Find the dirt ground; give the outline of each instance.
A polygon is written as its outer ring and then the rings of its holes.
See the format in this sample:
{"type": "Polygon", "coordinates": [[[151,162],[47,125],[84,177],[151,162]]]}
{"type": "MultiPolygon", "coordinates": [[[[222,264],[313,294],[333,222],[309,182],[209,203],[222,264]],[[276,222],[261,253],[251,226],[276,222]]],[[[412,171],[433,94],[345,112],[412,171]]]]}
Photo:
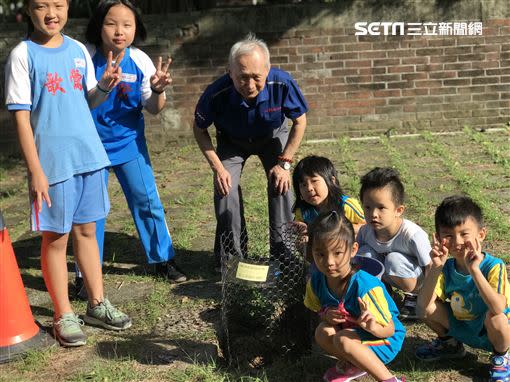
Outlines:
{"type": "MultiPolygon", "coordinates": [[[[0,381],[164,380],[175,381],[257,380],[282,381],[295,374],[294,380],[318,381],[331,362],[316,351],[297,364],[278,363],[260,368],[247,366],[234,369],[225,368],[219,357],[217,334],[220,319],[221,285],[219,274],[215,272],[212,251],[215,225],[211,196],[211,173],[195,145],[170,147],[152,142],[151,154],[159,190],[166,212],[177,255],[175,260],[189,276],[189,282],[173,285],[152,275],[153,270],[147,265],[119,185],[112,176],[109,191],[112,208],[108,219],[105,249],[104,279],[106,292],[112,302],[130,314],[134,323],[133,328],[126,332],[114,333],[91,327],[84,327],[89,339],[87,346],[75,349],[53,348],[28,360],[0,365],[0,381]],[[197,370],[197,365],[208,365],[212,367],[204,377],[197,370]]],[[[409,139],[397,142],[401,157],[395,158],[377,141],[359,142],[353,145],[347,157],[338,143],[303,145],[299,155],[318,153],[332,158],[340,171],[342,183],[353,196],[358,192],[348,185],[354,171],[358,176],[375,165],[390,165],[399,161],[405,161],[418,191],[410,193],[408,216],[430,230],[434,205],[445,195],[463,189],[454,174],[440,169],[444,168],[439,156],[428,150],[426,141],[409,139]],[[425,195],[427,202],[418,208],[420,195],[425,195]],[[354,163],[356,168],[349,170],[349,163],[354,163]]],[[[6,158],[1,162],[0,183],[0,207],[5,217],[34,317],[44,328],[49,328],[52,318],[52,306],[41,275],[39,261],[40,237],[29,232],[25,170],[20,159],[6,158]]],[[[411,381],[460,381],[483,380],[487,372],[488,353],[470,350],[467,358],[459,362],[424,365],[417,362],[413,355],[415,347],[432,338],[432,332],[420,323],[406,323],[408,333],[404,349],[390,366],[400,374],[406,374],[411,381]]],[[[449,148],[462,146],[470,155],[470,169],[483,172],[484,186],[508,218],[510,202],[510,174],[507,167],[498,164],[464,135],[441,138],[442,144],[449,148]]],[[[243,183],[249,229],[261,225],[261,215],[265,214],[264,191],[262,169],[257,160],[250,159],[243,177],[243,183]]],[[[508,133],[492,134],[488,139],[510,158],[508,133]]],[[[495,253],[509,254],[510,236],[495,236],[491,246],[495,253]]],[[[73,282],[72,248],[69,248],[69,268],[70,290],[73,282]]],[[[84,302],[74,301],[73,305],[78,314],[86,311],[84,302]]]]}

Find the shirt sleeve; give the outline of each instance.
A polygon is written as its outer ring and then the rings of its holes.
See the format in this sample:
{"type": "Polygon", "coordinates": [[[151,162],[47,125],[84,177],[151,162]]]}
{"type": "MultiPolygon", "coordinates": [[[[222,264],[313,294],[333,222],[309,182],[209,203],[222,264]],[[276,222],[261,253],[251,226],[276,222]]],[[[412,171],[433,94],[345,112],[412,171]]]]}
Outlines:
{"type": "Polygon", "coordinates": [[[194,117],[195,123],[198,128],[205,129],[209,127],[213,122],[214,119],[213,112],[211,105],[212,99],[208,88],[202,95],[199,100],[196,107],[194,117]]]}
{"type": "Polygon", "coordinates": [[[85,77],[85,84],[86,90],[87,92],[93,89],[97,86],[97,80],[95,76],[95,70],[94,65],[92,61],[91,56],[88,50],[85,46],[85,45],[77,41],[78,45],[79,45],[83,52],[86,64],[85,77]]]}
{"type": "Polygon", "coordinates": [[[344,214],[349,221],[353,224],[365,223],[364,215],[363,210],[358,200],[353,198],[347,198],[344,204],[344,214]]]}
{"type": "Polygon", "coordinates": [[[361,296],[361,298],[368,306],[368,310],[376,320],[376,322],[383,326],[387,326],[392,320],[392,316],[383,290],[381,286],[376,286],[368,291],[365,295],[361,296]]]}
{"type": "Polygon", "coordinates": [[[308,105],[305,98],[296,82],[292,77],[288,82],[288,91],[287,95],[284,100],[283,107],[284,114],[290,119],[294,120],[304,114],[308,111],[308,105]]]}
{"type": "Polygon", "coordinates": [[[321,308],[321,304],[319,299],[313,290],[313,288],[311,282],[311,278],[307,283],[304,301],[304,305],[309,309],[315,312],[319,312],[321,308]]]}
{"type": "MultiPolygon", "coordinates": [[[[143,78],[140,84],[140,88],[142,105],[145,106],[148,100],[152,94],[150,79],[156,72],[156,68],[154,64],[148,55],[139,49],[132,47],[130,53],[132,58],[143,74],[143,78]]],[[[166,93],[162,94],[166,97],[166,93]]]]}
{"type": "Polygon", "coordinates": [[[415,255],[418,260],[419,266],[427,266],[431,260],[430,256],[431,248],[430,242],[427,234],[424,230],[420,229],[412,236],[410,243],[412,248],[412,251],[415,255]]]}
{"type": "Polygon", "coordinates": [[[445,279],[444,272],[441,272],[439,276],[435,287],[434,292],[439,299],[443,302],[447,300],[447,298],[445,290],[445,279]]]}
{"type": "Polygon", "coordinates": [[[498,262],[491,268],[487,275],[487,279],[492,288],[499,294],[504,295],[506,299],[506,306],[508,307],[510,306],[509,295],[508,280],[506,268],[504,262],[498,262]]]}
{"type": "Polygon", "coordinates": [[[8,58],[5,69],[5,78],[6,106],[9,111],[22,110],[31,110],[32,103],[31,94],[32,89],[30,80],[28,58],[28,48],[26,43],[21,43],[13,49],[8,58]]]}

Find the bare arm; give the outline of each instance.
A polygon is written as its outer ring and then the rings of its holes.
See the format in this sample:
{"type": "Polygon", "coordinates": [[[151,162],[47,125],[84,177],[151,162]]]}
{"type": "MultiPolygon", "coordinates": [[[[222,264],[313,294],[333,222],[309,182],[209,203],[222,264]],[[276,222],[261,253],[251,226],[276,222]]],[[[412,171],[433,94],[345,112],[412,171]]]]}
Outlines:
{"type": "Polygon", "coordinates": [[[440,242],[436,234],[434,234],[433,246],[430,255],[431,259],[430,263],[426,266],[425,273],[424,283],[418,295],[417,304],[418,309],[422,312],[426,311],[428,307],[434,303],[437,297],[435,293],[435,288],[440,275],[448,257],[449,252],[446,246],[446,242],[444,239],[440,242]]]}
{"type": "Polygon", "coordinates": [[[87,96],[89,108],[93,109],[97,107],[108,98],[109,94],[113,89],[121,80],[122,71],[119,65],[123,59],[124,53],[122,53],[116,57],[115,64],[112,66],[113,58],[113,54],[110,50],[108,54],[106,68],[101,78],[98,82],[95,88],[88,91],[87,96]]]}
{"type": "Polygon", "coordinates": [[[506,299],[504,295],[500,294],[495,290],[493,288],[480,270],[480,265],[484,257],[481,250],[481,244],[477,237],[474,242],[466,241],[465,244],[464,261],[483,300],[491,313],[495,315],[503,313],[506,306],[506,299]]]}
{"type": "Polygon", "coordinates": [[[48,192],[48,181],[40,163],[36,147],[30,122],[30,111],[26,110],[18,110],[13,113],[21,149],[23,155],[27,166],[29,178],[31,195],[37,204],[37,210],[41,212],[43,200],[47,203],[48,207],[51,207],[51,201],[48,192]]]}
{"type": "Polygon", "coordinates": [[[193,125],[193,131],[195,139],[199,147],[209,164],[214,174],[214,183],[216,191],[222,196],[226,196],[229,192],[231,188],[231,178],[230,173],[226,170],[216,152],[209,134],[208,130],[199,128],[196,124],[193,125]]]}
{"type": "MultiPolygon", "coordinates": [[[[285,147],[282,153],[282,157],[292,160],[303,138],[306,127],[306,113],[294,120],[293,119],[293,124],[285,147]]],[[[290,172],[277,165],[275,165],[269,172],[269,177],[273,178],[276,191],[280,194],[285,194],[290,188],[290,172]]]]}
{"type": "Polygon", "coordinates": [[[307,125],[306,114],[301,115],[301,116],[294,120],[291,129],[287,143],[282,154],[282,156],[289,159],[293,159],[294,156],[301,143],[307,125]]]}
{"type": "Polygon", "coordinates": [[[151,96],[147,101],[145,107],[148,112],[154,115],[159,113],[164,107],[166,102],[165,93],[164,93],[166,88],[172,81],[172,80],[168,71],[172,60],[171,58],[168,58],[166,62],[162,64],[162,58],[161,55],[158,59],[158,61],[155,74],[150,78],[150,84],[152,92],[151,96]]]}

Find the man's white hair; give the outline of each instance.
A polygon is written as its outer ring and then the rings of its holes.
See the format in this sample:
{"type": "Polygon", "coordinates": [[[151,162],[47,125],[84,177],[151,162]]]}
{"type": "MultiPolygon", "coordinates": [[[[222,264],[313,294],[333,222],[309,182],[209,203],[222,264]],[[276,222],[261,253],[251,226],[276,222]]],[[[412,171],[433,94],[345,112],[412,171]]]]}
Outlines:
{"type": "Polygon", "coordinates": [[[262,40],[257,38],[254,34],[250,32],[241,40],[235,43],[232,47],[230,51],[229,58],[229,67],[232,68],[236,64],[237,60],[240,56],[252,54],[256,48],[260,49],[266,57],[266,65],[267,69],[270,69],[270,56],[268,47],[266,43],[262,40]]]}

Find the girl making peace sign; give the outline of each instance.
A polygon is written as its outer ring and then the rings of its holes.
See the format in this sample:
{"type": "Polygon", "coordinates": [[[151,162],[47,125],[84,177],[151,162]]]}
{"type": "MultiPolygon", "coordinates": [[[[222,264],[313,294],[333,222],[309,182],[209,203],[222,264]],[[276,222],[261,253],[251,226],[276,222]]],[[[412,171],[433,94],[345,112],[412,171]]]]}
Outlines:
{"type": "MultiPolygon", "coordinates": [[[[171,61],[169,57],[164,63],[160,56],[156,67],[145,53],[133,46],[133,42],[143,41],[146,36],[146,31],[138,11],[129,0],[101,0],[88,24],[86,38],[97,76],[103,73],[107,64],[107,51],[113,51],[115,57],[120,56],[122,73],[121,81],[106,102],[91,111],[102,142],[110,159],[112,168],[123,190],[149,264],[155,264],[157,273],[174,282],[186,281],[186,276],[177,269],[173,260],[175,254],[167,225],[165,221],[164,210],[158,194],[147,148],[144,132],[145,127],[142,109],[145,108],[150,114],[157,114],[163,109],[166,100],[165,90],[172,81],[168,71],[171,61]]],[[[103,251],[105,219],[97,221],[97,230],[96,234],[102,259],[103,251]]],[[[76,288],[79,297],[83,297],[82,280],[77,276],[76,288]]]]}
{"type": "Polygon", "coordinates": [[[354,238],[354,231],[352,225],[343,215],[334,211],[320,214],[309,227],[309,239],[307,245],[307,252],[312,254],[317,270],[313,273],[307,285],[304,303],[310,310],[318,312],[321,318],[321,322],[315,332],[315,339],[321,348],[338,359],[337,365],[327,370],[323,378],[326,382],[347,382],[363,376],[368,373],[378,381],[391,382],[404,382],[405,378],[398,378],[389,371],[386,364],[393,360],[400,350],[405,336],[405,329],[398,319],[398,311],[393,301],[380,280],[362,270],[357,270],[350,264],[359,247],[354,238]]]}

